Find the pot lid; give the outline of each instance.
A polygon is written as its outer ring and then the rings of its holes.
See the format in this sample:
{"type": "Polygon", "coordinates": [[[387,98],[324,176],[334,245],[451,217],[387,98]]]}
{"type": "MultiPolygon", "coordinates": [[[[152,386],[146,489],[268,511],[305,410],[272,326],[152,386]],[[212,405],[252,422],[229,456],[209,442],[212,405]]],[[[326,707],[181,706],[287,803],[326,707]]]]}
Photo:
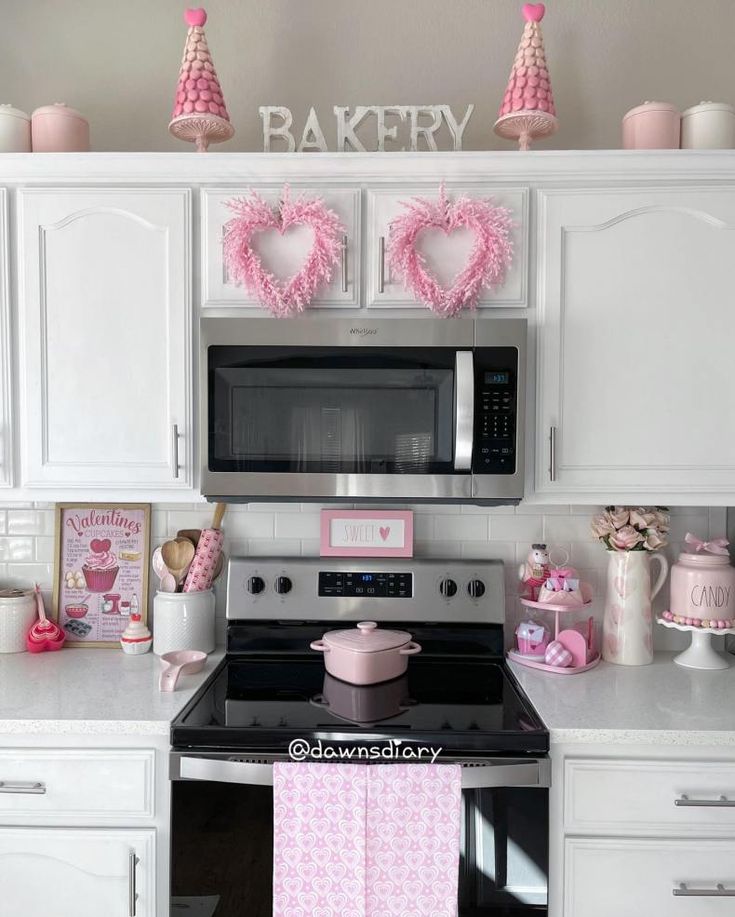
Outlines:
{"type": "Polygon", "coordinates": [[[56,102],[52,104],[40,107],[34,110],[32,116],[34,118],[44,115],[54,115],[72,118],[86,122],[86,118],[81,113],[62,102],[56,102]]]}
{"type": "Polygon", "coordinates": [[[671,103],[652,101],[645,101],[644,103],[631,109],[624,115],[623,120],[624,121],[633,116],[643,113],[656,111],[663,112],[669,112],[679,116],[678,109],[671,103]]]}
{"type": "Polygon", "coordinates": [[[328,632],[324,635],[324,642],[333,647],[361,653],[378,652],[403,646],[411,640],[411,635],[404,631],[394,631],[378,627],[376,622],[365,621],[358,623],[355,628],[328,632]]]}
{"type": "Polygon", "coordinates": [[[693,114],[697,114],[702,112],[717,111],[722,111],[730,113],[735,113],[735,108],[732,104],[725,102],[701,101],[701,102],[687,109],[682,113],[682,117],[687,117],[693,114]]]}
{"type": "Polygon", "coordinates": [[[0,103],[0,115],[5,115],[15,117],[26,121],[30,121],[30,116],[26,113],[14,107],[8,103],[0,103]]]}

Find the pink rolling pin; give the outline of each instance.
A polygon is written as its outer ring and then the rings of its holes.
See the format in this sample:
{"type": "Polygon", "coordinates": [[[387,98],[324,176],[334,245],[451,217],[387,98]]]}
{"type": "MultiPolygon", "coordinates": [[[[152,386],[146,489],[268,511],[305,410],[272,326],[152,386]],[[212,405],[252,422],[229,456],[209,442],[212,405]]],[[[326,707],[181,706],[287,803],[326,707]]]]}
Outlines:
{"type": "Polygon", "coordinates": [[[211,588],[215,570],[222,550],[224,537],[220,527],[226,508],[226,503],[217,503],[211,528],[203,530],[197,545],[196,552],[188,572],[182,592],[197,592],[207,590],[211,588]]]}

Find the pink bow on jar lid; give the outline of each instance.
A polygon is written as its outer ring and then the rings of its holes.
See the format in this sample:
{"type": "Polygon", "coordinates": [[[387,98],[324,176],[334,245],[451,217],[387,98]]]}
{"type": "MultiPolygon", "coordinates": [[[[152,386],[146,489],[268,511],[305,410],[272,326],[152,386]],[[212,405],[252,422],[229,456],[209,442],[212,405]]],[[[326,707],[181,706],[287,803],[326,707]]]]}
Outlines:
{"type": "Polygon", "coordinates": [[[710,554],[723,555],[728,555],[728,548],[729,542],[725,537],[721,537],[707,541],[701,540],[691,533],[686,533],[685,538],[685,543],[691,547],[691,553],[705,552],[710,554]]]}

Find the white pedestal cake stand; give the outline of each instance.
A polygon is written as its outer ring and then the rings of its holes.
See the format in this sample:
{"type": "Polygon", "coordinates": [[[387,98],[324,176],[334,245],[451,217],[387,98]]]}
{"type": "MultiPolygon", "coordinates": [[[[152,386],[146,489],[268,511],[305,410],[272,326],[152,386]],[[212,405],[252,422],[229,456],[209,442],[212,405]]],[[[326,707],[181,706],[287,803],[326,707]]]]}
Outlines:
{"type": "Polygon", "coordinates": [[[706,628],[679,624],[657,617],[657,623],[665,627],[692,634],[692,641],[689,648],[674,658],[674,662],[685,667],[703,670],[729,669],[730,664],[726,658],[712,648],[712,636],[717,635],[735,634],[735,628],[706,628]]]}

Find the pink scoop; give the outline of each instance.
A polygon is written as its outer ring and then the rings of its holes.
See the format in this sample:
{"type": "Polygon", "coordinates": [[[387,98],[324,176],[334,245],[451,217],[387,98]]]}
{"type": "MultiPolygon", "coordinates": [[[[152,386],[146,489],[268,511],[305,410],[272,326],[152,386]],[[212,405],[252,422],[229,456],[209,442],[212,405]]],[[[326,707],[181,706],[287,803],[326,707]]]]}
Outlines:
{"type": "Polygon", "coordinates": [[[27,635],[26,642],[27,650],[32,653],[59,650],[64,644],[66,637],[61,628],[54,622],[47,619],[40,587],[36,583],[35,590],[35,596],[39,620],[32,625],[27,635]]]}
{"type": "Polygon", "coordinates": [[[171,692],[175,690],[178,679],[181,674],[189,675],[198,673],[202,670],[206,661],[207,654],[201,651],[188,650],[170,652],[161,655],[162,670],[159,683],[159,690],[167,692],[171,692]]]}

